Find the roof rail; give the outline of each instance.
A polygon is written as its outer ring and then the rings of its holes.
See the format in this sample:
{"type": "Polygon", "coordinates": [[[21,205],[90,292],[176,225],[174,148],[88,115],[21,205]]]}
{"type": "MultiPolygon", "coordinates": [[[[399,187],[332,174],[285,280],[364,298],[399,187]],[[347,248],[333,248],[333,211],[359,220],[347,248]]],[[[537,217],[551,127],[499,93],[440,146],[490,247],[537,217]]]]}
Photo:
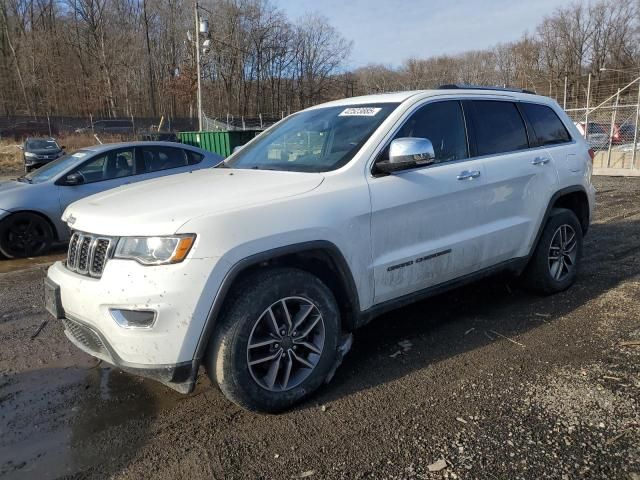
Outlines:
{"type": "Polygon", "coordinates": [[[445,84],[438,87],[438,89],[459,89],[482,90],[512,92],[524,93],[531,94],[536,94],[533,91],[524,89],[512,88],[506,88],[491,86],[472,85],[464,84],[445,84]]]}

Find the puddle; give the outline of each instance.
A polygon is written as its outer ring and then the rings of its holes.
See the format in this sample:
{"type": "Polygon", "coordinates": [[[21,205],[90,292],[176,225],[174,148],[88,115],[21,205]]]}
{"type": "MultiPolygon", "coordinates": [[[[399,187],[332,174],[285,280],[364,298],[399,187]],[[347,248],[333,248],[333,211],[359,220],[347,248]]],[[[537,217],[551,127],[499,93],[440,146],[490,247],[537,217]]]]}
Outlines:
{"type": "Polygon", "coordinates": [[[17,271],[41,265],[48,265],[65,258],[66,252],[64,248],[56,248],[52,253],[44,256],[34,257],[12,260],[0,259],[0,273],[5,273],[17,271]]]}
{"type": "Polygon", "coordinates": [[[12,376],[0,376],[0,477],[4,479],[36,478],[44,480],[75,474],[97,465],[101,474],[108,478],[112,468],[116,468],[132,456],[145,441],[149,422],[145,420],[163,410],[173,408],[184,396],[151,382],[102,365],[95,368],[57,368],[23,372],[12,376]]]}

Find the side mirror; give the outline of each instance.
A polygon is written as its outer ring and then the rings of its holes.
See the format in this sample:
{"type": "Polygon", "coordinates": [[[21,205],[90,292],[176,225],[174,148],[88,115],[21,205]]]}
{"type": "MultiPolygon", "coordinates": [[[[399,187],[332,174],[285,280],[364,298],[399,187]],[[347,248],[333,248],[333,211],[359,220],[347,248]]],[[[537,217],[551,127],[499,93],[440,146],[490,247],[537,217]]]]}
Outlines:
{"type": "Polygon", "coordinates": [[[432,164],[435,160],[435,152],[432,143],[429,139],[423,138],[406,137],[393,140],[390,145],[389,152],[389,160],[376,163],[376,168],[380,171],[386,173],[390,173],[401,170],[432,164]]]}
{"type": "Polygon", "coordinates": [[[71,186],[79,185],[80,184],[84,183],[84,178],[82,174],[78,173],[73,173],[68,175],[67,175],[65,179],[65,184],[71,186]]]}
{"type": "Polygon", "coordinates": [[[232,151],[232,153],[235,153],[241,150],[244,146],[245,145],[241,145],[234,147],[232,151]]]}
{"type": "Polygon", "coordinates": [[[24,150],[24,146],[22,145],[18,145],[18,147],[20,150],[24,150]]]}
{"type": "Polygon", "coordinates": [[[60,150],[65,150],[66,148],[66,146],[60,146],[60,150]]]}

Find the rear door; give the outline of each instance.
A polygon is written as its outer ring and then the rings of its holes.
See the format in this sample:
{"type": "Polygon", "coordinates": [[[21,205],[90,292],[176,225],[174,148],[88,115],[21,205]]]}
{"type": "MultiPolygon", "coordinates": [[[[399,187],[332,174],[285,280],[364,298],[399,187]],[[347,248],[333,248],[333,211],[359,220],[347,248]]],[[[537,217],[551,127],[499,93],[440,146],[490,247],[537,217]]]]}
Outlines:
{"type": "MultiPolygon", "coordinates": [[[[462,105],[457,101],[434,101],[421,106],[404,124],[393,138],[410,137],[428,138],[434,146],[436,161],[431,165],[370,178],[369,185],[372,206],[371,227],[373,272],[375,287],[374,302],[378,303],[423,289],[472,272],[478,269],[482,257],[480,212],[486,207],[483,194],[485,183],[484,167],[481,160],[470,159],[462,105]]],[[[376,160],[387,160],[388,146],[376,160]]]]}
{"type": "Polygon", "coordinates": [[[527,133],[527,125],[516,102],[505,100],[473,100],[464,103],[470,114],[472,126],[472,136],[476,155],[483,160],[486,171],[486,184],[489,194],[488,207],[480,212],[485,229],[485,236],[482,242],[486,251],[483,257],[485,267],[492,266],[511,259],[527,255],[538,227],[540,216],[544,213],[549,199],[557,187],[558,180],[553,158],[544,147],[538,148],[533,142],[531,132],[527,133]]]}
{"type": "Polygon", "coordinates": [[[139,147],[139,169],[144,172],[144,179],[161,177],[162,176],[187,172],[193,170],[193,166],[203,160],[202,154],[185,149],[177,147],[158,145],[151,145],[139,147]]]}

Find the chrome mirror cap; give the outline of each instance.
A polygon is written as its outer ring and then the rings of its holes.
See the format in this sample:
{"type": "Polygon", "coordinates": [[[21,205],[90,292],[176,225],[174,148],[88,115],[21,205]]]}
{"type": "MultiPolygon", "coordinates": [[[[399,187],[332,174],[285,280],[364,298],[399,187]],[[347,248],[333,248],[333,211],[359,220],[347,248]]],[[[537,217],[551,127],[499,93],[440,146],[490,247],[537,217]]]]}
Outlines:
{"type": "Polygon", "coordinates": [[[431,140],[424,138],[408,137],[394,139],[391,143],[389,151],[389,161],[391,164],[412,163],[419,165],[431,164],[435,159],[435,152],[431,140]]]}
{"type": "Polygon", "coordinates": [[[434,163],[435,159],[435,153],[431,140],[424,138],[408,137],[398,138],[392,141],[389,148],[389,160],[380,161],[375,164],[375,168],[379,173],[388,174],[398,171],[428,165],[434,163]]]}

